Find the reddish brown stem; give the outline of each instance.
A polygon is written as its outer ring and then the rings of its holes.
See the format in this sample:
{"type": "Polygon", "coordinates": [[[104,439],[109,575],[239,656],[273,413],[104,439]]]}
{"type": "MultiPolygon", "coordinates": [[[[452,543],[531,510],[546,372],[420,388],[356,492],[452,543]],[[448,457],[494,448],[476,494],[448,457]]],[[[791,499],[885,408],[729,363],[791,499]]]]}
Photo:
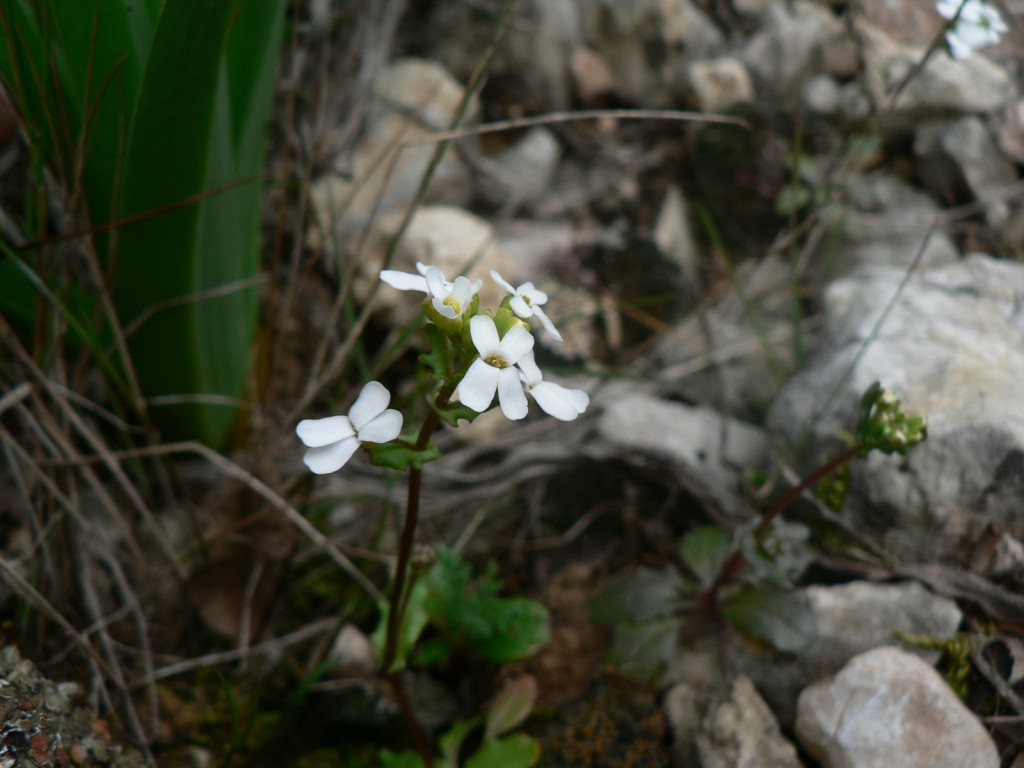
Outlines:
{"type": "MultiPolygon", "coordinates": [[[[860,445],[855,445],[841,453],[806,477],[775,502],[764,515],[754,531],[755,540],[760,541],[770,532],[772,523],[778,516],[792,505],[807,490],[857,456],[860,451],[860,445]]],[[[706,607],[713,610],[717,607],[718,594],[722,586],[739,575],[747,563],[742,553],[738,548],[723,565],[711,586],[705,593],[702,602],[706,607]]]]}

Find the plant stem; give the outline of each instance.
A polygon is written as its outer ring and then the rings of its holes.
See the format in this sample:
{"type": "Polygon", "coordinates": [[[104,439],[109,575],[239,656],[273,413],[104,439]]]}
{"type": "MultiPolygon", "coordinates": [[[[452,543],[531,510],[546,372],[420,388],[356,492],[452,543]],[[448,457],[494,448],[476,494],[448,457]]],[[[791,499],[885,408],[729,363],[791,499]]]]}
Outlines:
{"type": "MultiPolygon", "coordinates": [[[[393,586],[390,598],[382,666],[393,691],[405,724],[427,768],[433,768],[433,757],[429,747],[420,730],[405,691],[400,671],[391,671],[397,655],[403,616],[406,608],[405,593],[418,520],[421,491],[422,467],[412,466],[409,471],[406,512],[398,550],[393,586]]],[[[434,432],[440,423],[438,408],[446,407],[457,384],[451,383],[442,387],[424,421],[415,444],[415,449],[421,451],[426,449],[434,432]]]]}
{"type": "MultiPolygon", "coordinates": [[[[857,456],[861,449],[861,445],[854,445],[821,466],[803,479],[772,505],[763,515],[754,532],[755,539],[761,541],[770,532],[772,521],[787,509],[808,489],[857,456]]],[[[714,581],[705,593],[701,602],[708,608],[713,610],[717,606],[718,594],[723,585],[740,574],[746,562],[742,552],[737,548],[723,565],[714,581]]]]}

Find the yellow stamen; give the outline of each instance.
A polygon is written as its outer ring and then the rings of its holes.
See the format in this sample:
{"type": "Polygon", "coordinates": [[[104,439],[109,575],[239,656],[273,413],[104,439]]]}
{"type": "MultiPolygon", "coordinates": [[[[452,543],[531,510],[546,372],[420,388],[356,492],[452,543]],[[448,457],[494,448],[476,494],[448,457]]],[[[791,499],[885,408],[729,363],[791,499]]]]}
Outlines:
{"type": "Polygon", "coordinates": [[[502,357],[496,354],[494,355],[490,355],[484,358],[485,363],[499,369],[503,369],[508,367],[508,361],[502,357]]]}

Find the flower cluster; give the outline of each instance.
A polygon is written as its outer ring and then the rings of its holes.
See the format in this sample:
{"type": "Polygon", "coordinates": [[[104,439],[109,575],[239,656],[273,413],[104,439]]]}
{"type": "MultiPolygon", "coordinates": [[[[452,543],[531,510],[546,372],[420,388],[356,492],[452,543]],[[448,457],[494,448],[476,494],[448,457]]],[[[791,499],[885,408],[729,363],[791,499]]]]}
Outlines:
{"type": "MultiPolygon", "coordinates": [[[[383,269],[380,279],[395,289],[426,293],[423,308],[428,319],[437,329],[430,338],[441,347],[440,363],[434,365],[436,374],[449,385],[448,392],[456,396],[462,407],[478,414],[491,409],[495,399],[506,418],[517,421],[528,414],[528,395],[548,414],[564,422],[577,418],[589,405],[589,396],[582,390],[570,389],[545,379],[534,358],[534,341],[528,320],[536,318],[547,333],[560,342],[561,335],[542,308],[549,298],[530,281],[515,287],[492,270],[492,280],[509,294],[495,312],[479,312],[479,292],[483,283],[459,276],[450,282],[439,268],[417,263],[418,274],[383,269]]],[[[379,444],[395,441],[402,429],[402,415],[388,407],[391,395],[379,382],[368,382],[347,415],[301,421],[296,429],[299,437],[309,448],[304,461],[317,474],[339,470],[363,443],[379,444]]]]}
{"type": "Polygon", "coordinates": [[[945,33],[952,58],[960,60],[970,57],[975,50],[998,42],[1001,36],[1007,32],[1007,26],[998,10],[983,0],[937,0],[937,10],[943,17],[952,21],[945,33]]]}

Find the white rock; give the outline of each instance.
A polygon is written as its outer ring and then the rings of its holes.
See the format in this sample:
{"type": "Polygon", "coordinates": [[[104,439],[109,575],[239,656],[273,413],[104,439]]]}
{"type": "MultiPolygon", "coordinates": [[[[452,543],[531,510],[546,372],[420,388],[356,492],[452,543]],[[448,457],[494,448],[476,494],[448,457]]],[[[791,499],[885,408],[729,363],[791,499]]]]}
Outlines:
{"type": "MultiPolygon", "coordinates": [[[[333,173],[316,180],[312,186],[311,201],[329,241],[363,225],[374,216],[402,209],[414,198],[437,145],[423,142],[437,132],[447,130],[465,94],[464,88],[440,64],[420,59],[404,59],[388,65],[376,82],[364,133],[353,157],[339,156],[333,173]]],[[[468,200],[470,174],[451,148],[435,171],[424,202],[462,204],[468,200]]],[[[462,125],[470,124],[475,120],[476,109],[471,106],[462,125]]],[[[313,240],[322,242],[316,230],[313,240]]]]}
{"type": "Polygon", "coordinates": [[[800,743],[827,768],[997,768],[1000,762],[998,751],[990,736],[974,716],[959,700],[937,672],[918,657],[892,647],[883,647],[857,656],[833,678],[816,683],[804,691],[799,698],[796,732],[800,743]]]}
{"type": "Polygon", "coordinates": [[[748,103],[752,101],[754,96],[753,84],[746,66],[739,59],[731,57],[723,57],[715,59],[694,61],[690,66],[688,79],[700,110],[710,112],[720,112],[738,104],[748,103]]]}
{"type": "MultiPolygon", "coordinates": [[[[788,624],[804,635],[803,647],[783,653],[747,645],[737,646],[736,667],[752,678],[772,705],[782,723],[792,724],[798,695],[803,688],[823,676],[835,673],[848,661],[859,653],[894,642],[896,633],[945,639],[954,637],[963,617],[955,602],[933,594],[916,582],[881,584],[866,582],[854,582],[844,585],[806,588],[796,591],[788,624]]],[[[909,651],[931,662],[938,661],[938,651],[914,647],[909,651]]]]}
{"type": "Polygon", "coordinates": [[[794,746],[782,734],[777,721],[749,678],[740,675],[732,683],[725,695],[712,704],[704,718],[701,730],[696,739],[701,768],[801,768],[803,764],[797,756],[794,746]]]}
{"type": "Polygon", "coordinates": [[[619,397],[607,407],[599,422],[599,429],[606,440],[622,449],[659,457],[676,463],[694,485],[703,489],[732,513],[742,515],[743,506],[738,496],[739,474],[743,469],[761,467],[767,447],[760,429],[702,407],[691,407],[645,395],[619,397]]]}
{"type": "Polygon", "coordinates": [[[998,524],[1016,538],[1024,538],[1024,520],[1019,501],[1024,489],[1024,475],[1018,469],[1024,449],[1024,415],[1020,396],[1024,370],[1024,266],[977,255],[960,262],[932,269],[909,280],[876,336],[875,327],[905,277],[905,270],[879,267],[834,282],[824,295],[827,343],[807,368],[789,381],[776,399],[769,414],[768,428],[794,445],[806,445],[802,458],[808,469],[836,449],[838,431],[855,429],[860,396],[874,380],[895,391],[906,409],[928,417],[928,439],[903,457],[875,455],[852,465],[851,487],[842,512],[852,523],[881,537],[884,546],[897,557],[930,561],[959,557],[987,524],[998,524]]]}

